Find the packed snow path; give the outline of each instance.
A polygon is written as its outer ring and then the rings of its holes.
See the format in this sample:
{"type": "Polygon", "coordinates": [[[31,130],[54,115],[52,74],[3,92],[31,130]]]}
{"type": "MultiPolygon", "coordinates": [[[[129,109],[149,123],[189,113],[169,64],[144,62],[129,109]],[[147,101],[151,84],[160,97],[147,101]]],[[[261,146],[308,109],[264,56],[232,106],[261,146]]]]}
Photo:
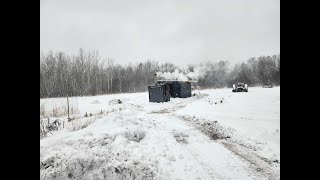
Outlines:
{"type": "MultiPolygon", "coordinates": [[[[268,89],[258,88],[250,88],[248,93],[232,93],[230,89],[221,89],[197,91],[195,96],[185,99],[176,98],[166,103],[148,103],[148,93],[125,94],[72,98],[81,114],[98,112],[102,110],[111,112],[106,115],[91,122],[88,127],[75,131],[67,127],[72,127],[72,122],[66,124],[66,128],[60,130],[40,140],[40,169],[41,179],[177,179],[280,179],[280,87],[268,89]],[[110,109],[118,109],[118,111],[110,111],[110,109]]],[[[39,100],[41,105],[52,106],[57,106],[65,100],[59,98],[39,100]]],[[[77,119],[73,121],[85,121],[85,119],[77,119]]]]}

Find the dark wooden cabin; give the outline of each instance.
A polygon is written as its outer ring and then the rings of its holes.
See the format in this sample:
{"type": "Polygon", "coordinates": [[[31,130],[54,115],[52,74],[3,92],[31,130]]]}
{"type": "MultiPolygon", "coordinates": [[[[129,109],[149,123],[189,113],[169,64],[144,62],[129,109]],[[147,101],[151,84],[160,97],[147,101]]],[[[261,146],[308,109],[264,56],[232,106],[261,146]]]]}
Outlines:
{"type": "Polygon", "coordinates": [[[197,82],[195,81],[187,81],[169,80],[158,80],[155,86],[149,86],[149,101],[152,102],[165,102],[170,101],[170,96],[174,98],[178,97],[179,98],[184,98],[191,97],[192,93],[191,86],[191,82],[197,82]]]}
{"type": "Polygon", "coordinates": [[[149,102],[155,102],[159,103],[162,102],[166,102],[170,101],[170,90],[169,85],[165,84],[158,84],[160,85],[148,86],[149,96],[149,102]]]}

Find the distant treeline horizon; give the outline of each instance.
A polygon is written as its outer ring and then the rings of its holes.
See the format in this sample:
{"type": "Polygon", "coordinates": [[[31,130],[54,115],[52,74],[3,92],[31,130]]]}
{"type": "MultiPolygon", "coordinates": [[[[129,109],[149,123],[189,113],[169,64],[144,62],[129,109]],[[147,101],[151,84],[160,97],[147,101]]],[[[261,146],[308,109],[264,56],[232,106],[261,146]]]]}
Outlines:
{"type": "Polygon", "coordinates": [[[275,85],[280,85],[280,54],[276,54],[268,56],[253,57],[244,62],[238,63],[234,66],[230,67],[230,61],[207,62],[187,65],[184,67],[180,67],[171,62],[161,63],[150,60],[134,63],[129,63],[125,65],[117,64],[112,58],[105,61],[101,61],[98,51],[86,51],[81,48],[77,54],[69,54],[62,52],[40,52],[40,98],[62,97],[71,96],[82,96],[106,94],[123,93],[142,92],[147,91],[149,85],[155,84],[156,78],[155,73],[160,72],[166,75],[174,75],[178,74],[187,78],[191,77],[198,81],[196,85],[201,89],[212,88],[220,88],[229,87],[238,82],[242,82],[252,86],[257,86],[266,83],[271,83],[275,85]]]}

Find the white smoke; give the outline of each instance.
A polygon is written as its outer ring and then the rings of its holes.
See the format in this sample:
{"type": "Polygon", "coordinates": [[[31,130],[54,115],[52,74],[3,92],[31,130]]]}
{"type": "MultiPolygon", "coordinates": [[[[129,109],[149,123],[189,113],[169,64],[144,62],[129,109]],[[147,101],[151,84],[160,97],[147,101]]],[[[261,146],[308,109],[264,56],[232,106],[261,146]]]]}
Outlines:
{"type": "Polygon", "coordinates": [[[199,66],[197,67],[195,67],[192,72],[187,72],[186,76],[193,80],[197,80],[195,81],[199,80],[199,78],[203,77],[206,71],[204,68],[205,67],[199,66]]]}
{"type": "Polygon", "coordinates": [[[157,78],[160,80],[178,80],[185,81],[189,80],[188,77],[177,69],[175,71],[171,73],[172,72],[157,72],[157,78]]]}
{"type": "Polygon", "coordinates": [[[196,66],[198,67],[194,67],[193,71],[191,71],[184,69],[181,70],[175,69],[175,71],[171,73],[172,72],[158,72],[156,73],[158,80],[175,80],[186,81],[191,80],[195,81],[199,80],[199,78],[203,77],[206,71],[206,68],[203,66],[196,66]]]}

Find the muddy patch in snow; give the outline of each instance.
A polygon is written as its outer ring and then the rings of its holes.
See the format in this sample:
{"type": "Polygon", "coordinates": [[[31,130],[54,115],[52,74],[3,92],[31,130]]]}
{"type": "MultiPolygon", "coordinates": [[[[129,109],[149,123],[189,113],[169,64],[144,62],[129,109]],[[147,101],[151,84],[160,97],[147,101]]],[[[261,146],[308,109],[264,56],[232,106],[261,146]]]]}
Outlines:
{"type": "Polygon", "coordinates": [[[177,117],[192,124],[194,126],[199,130],[214,140],[222,139],[226,139],[230,138],[230,135],[228,134],[231,134],[233,130],[230,128],[224,128],[216,121],[208,121],[204,119],[200,119],[195,117],[196,116],[184,116],[178,115],[177,117]]]}
{"type": "Polygon", "coordinates": [[[178,143],[187,144],[188,144],[188,139],[189,135],[183,132],[171,131],[173,132],[171,132],[173,136],[178,143]]]}

